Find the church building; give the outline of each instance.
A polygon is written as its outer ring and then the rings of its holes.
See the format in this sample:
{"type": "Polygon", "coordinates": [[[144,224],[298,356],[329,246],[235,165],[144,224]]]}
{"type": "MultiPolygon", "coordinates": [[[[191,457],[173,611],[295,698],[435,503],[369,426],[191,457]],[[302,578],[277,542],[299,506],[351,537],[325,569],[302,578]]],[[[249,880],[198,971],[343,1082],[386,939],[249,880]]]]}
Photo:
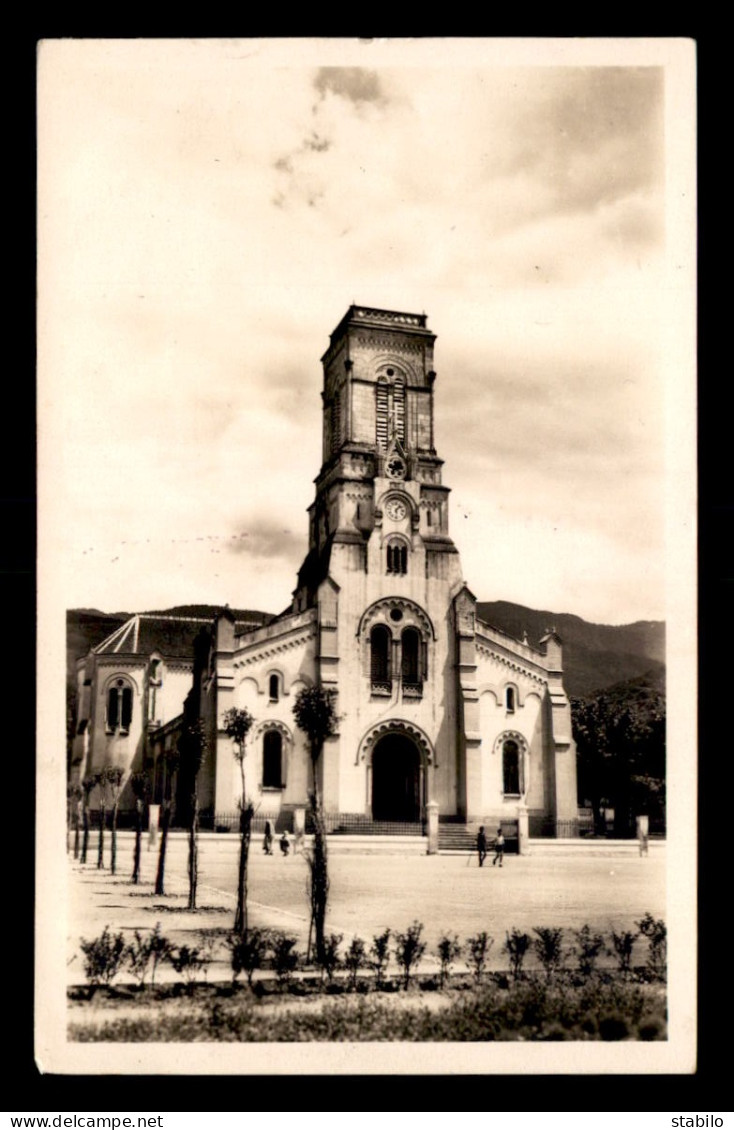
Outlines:
{"type": "Polygon", "coordinates": [[[475,596],[464,580],[459,553],[449,533],[448,487],[434,442],[434,338],[425,316],[352,305],[336,327],[323,358],[323,458],[309,512],[309,544],[288,611],[262,626],[240,626],[226,609],[214,621],[208,654],[195,673],[194,695],[210,729],[211,752],[200,775],[201,804],[216,823],[237,809],[241,781],[231,742],[220,728],[226,710],[246,707],[256,720],[247,740],[246,781],[261,814],[289,827],[307,805],[311,767],[305,736],[296,728],[292,708],[299,689],[318,683],[337,692],[338,733],[326,743],[319,765],[321,791],[329,829],[422,826],[428,815],[493,830],[501,821],[516,823],[519,812],[569,835],[577,829],[576,761],[569,702],[564,690],[561,641],[551,629],[536,646],[512,638],[477,618],[475,596]]]}

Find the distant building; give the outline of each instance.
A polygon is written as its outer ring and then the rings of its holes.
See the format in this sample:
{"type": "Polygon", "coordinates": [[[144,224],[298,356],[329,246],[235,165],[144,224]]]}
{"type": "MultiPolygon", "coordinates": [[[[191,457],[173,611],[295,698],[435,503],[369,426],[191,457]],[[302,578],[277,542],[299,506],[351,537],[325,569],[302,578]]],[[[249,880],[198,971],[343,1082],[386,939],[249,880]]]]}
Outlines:
{"type": "Polygon", "coordinates": [[[176,646],[166,648],[164,623],[137,616],[92,653],[81,669],[89,692],[86,706],[80,692],[80,722],[89,728],[86,765],[99,766],[107,758],[128,766],[156,761],[159,794],[163,745],[173,743],[185,693],[210,731],[211,750],[198,779],[203,819],[213,824],[232,821],[239,800],[240,778],[231,743],[222,730],[223,715],[230,707],[247,708],[256,720],[248,738],[246,774],[260,811],[287,825],[308,800],[311,765],[304,737],[295,725],[292,709],[298,690],[317,683],[336,690],[340,732],[326,744],[319,766],[321,792],[330,827],[358,828],[378,822],[394,828],[421,825],[432,802],[442,820],[490,827],[517,818],[519,805],[528,807],[530,822],[573,835],[577,829],[576,760],[569,703],[564,690],[561,641],[551,629],[537,647],[512,638],[476,618],[476,599],[464,580],[458,551],[449,534],[448,490],[434,443],[434,336],[422,315],[351,306],[333,333],[323,359],[323,460],[309,514],[309,544],[288,611],[263,626],[239,624],[227,609],[209,626],[195,620],[170,630],[176,646]],[[194,640],[199,636],[198,654],[192,689],[194,640]]]}

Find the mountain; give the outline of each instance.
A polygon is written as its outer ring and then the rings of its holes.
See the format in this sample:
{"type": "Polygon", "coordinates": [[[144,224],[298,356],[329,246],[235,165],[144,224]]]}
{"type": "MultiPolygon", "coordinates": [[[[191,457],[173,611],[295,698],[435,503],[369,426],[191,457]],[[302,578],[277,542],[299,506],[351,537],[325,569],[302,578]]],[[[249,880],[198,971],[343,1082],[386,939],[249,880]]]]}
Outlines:
{"type": "Polygon", "coordinates": [[[563,643],[564,685],[570,697],[584,697],[609,686],[647,675],[654,681],[664,680],[665,666],[665,623],[658,621],[640,621],[620,626],[589,623],[576,615],[535,610],[504,601],[477,602],[477,615],[483,621],[520,640],[526,631],[530,645],[536,645],[549,628],[555,628],[563,643]]]}
{"type": "MultiPolygon", "coordinates": [[[[565,688],[570,697],[584,697],[602,689],[647,675],[655,685],[665,682],[665,624],[658,621],[642,621],[620,626],[592,624],[575,615],[535,610],[508,602],[477,602],[477,614],[481,620],[517,639],[521,639],[526,631],[530,643],[536,645],[549,628],[555,628],[563,642],[565,688]]],[[[122,612],[108,614],[95,609],[75,609],[67,612],[67,680],[75,687],[75,661],[101,642],[133,614],[122,612]]],[[[219,608],[210,605],[192,604],[156,611],[160,614],[197,617],[212,619],[219,608]]],[[[231,609],[236,619],[266,622],[272,618],[270,614],[251,610],[231,609]]]]}

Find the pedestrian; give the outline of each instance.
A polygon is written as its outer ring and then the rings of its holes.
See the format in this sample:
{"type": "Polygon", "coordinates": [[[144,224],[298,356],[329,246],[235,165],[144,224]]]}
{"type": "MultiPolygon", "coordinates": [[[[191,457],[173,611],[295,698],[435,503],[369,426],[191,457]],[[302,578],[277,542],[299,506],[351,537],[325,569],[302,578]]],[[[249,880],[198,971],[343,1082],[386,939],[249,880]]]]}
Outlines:
{"type": "Polygon", "coordinates": [[[480,826],[477,836],[477,848],[479,864],[479,867],[482,867],[487,855],[487,843],[484,826],[480,826]]]}
{"type": "Polygon", "coordinates": [[[280,839],[280,848],[283,855],[286,856],[289,854],[290,848],[290,842],[286,831],[284,831],[280,839]]]}
{"type": "Polygon", "coordinates": [[[503,867],[503,860],[505,841],[501,826],[497,830],[497,834],[494,843],[494,848],[495,854],[493,860],[493,867],[499,860],[499,866],[503,867]]]}
{"type": "Polygon", "coordinates": [[[270,819],[266,819],[265,826],[263,844],[263,850],[265,854],[272,855],[273,831],[273,826],[270,819]]]}

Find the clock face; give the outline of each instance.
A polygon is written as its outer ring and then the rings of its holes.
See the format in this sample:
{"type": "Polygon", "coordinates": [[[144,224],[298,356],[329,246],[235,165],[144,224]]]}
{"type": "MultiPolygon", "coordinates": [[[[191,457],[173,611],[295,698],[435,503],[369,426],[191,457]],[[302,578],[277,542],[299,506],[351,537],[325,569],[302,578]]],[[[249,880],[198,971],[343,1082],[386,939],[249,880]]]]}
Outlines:
{"type": "Polygon", "coordinates": [[[402,459],[398,456],[392,456],[387,463],[386,470],[389,477],[394,478],[401,478],[404,476],[406,468],[402,459]]]}
{"type": "Polygon", "coordinates": [[[397,521],[404,519],[407,511],[404,503],[398,499],[391,499],[387,504],[385,509],[387,514],[392,520],[397,521]]]}

